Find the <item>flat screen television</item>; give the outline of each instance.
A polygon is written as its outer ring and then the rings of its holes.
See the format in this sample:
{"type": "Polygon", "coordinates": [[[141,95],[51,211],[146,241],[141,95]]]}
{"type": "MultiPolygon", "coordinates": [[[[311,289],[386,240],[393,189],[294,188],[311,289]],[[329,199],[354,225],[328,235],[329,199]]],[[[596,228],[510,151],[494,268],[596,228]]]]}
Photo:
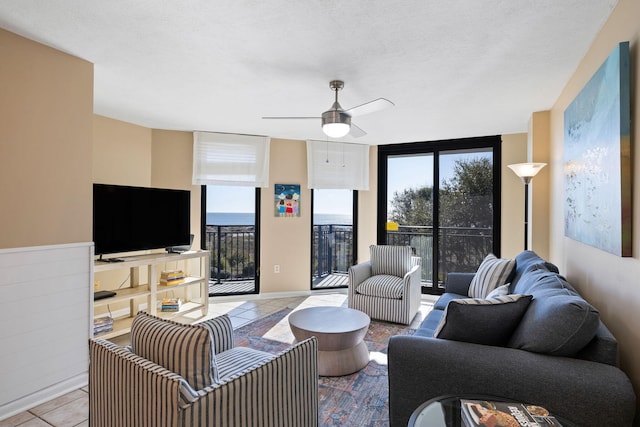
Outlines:
{"type": "Polygon", "coordinates": [[[190,244],[190,191],[102,184],[93,184],[93,239],[95,247],[95,253],[99,255],[170,247],[190,244]]]}

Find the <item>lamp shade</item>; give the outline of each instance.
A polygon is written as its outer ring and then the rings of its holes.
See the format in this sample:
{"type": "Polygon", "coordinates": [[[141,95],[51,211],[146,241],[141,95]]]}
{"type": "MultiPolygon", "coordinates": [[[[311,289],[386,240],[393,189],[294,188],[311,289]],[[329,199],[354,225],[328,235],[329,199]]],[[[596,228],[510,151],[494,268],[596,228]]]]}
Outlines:
{"type": "Polygon", "coordinates": [[[328,136],[334,138],[339,138],[348,134],[350,130],[351,118],[347,113],[338,109],[334,109],[326,111],[322,115],[322,128],[324,133],[328,136]]]}
{"type": "Polygon", "coordinates": [[[516,164],[508,165],[508,166],[516,175],[522,179],[525,184],[528,184],[531,180],[547,163],[520,163],[516,164]]]}
{"type": "Polygon", "coordinates": [[[330,123],[323,125],[323,132],[328,136],[332,138],[340,138],[348,134],[350,129],[350,125],[343,123],[330,123]]]}

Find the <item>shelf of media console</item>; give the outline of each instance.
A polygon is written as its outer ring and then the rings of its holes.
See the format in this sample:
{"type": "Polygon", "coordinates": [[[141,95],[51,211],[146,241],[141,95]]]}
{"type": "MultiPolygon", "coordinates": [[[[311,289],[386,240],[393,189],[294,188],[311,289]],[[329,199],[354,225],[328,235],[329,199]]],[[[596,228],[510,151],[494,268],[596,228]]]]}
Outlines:
{"type": "MultiPolygon", "coordinates": [[[[124,269],[136,269],[170,262],[183,261],[191,259],[200,259],[201,265],[200,276],[187,276],[183,283],[172,285],[165,285],[156,280],[153,285],[143,284],[115,289],[116,295],[114,296],[93,301],[94,307],[103,306],[118,302],[130,301],[137,298],[146,297],[152,308],[151,313],[164,318],[174,318],[201,309],[204,317],[208,311],[207,290],[209,278],[207,273],[209,256],[208,251],[197,250],[180,253],[156,253],[120,258],[119,262],[107,262],[99,260],[94,261],[94,272],[100,272],[124,269]],[[156,307],[159,295],[166,295],[171,291],[195,285],[199,285],[205,296],[203,302],[203,297],[190,299],[184,303],[178,312],[163,312],[156,307]]],[[[130,331],[134,313],[129,316],[114,319],[113,330],[95,336],[104,339],[108,339],[131,332],[130,331]]],[[[149,312],[151,307],[147,306],[145,311],[149,312]]]]}
{"type": "MultiPolygon", "coordinates": [[[[114,296],[105,298],[94,301],[94,307],[103,306],[123,301],[129,300],[133,298],[147,297],[151,295],[151,290],[148,284],[146,284],[133,287],[127,287],[114,290],[117,294],[114,296]]],[[[201,283],[207,280],[207,279],[199,277],[192,277],[190,276],[185,278],[183,283],[172,285],[164,285],[161,283],[155,285],[155,294],[163,293],[163,294],[174,290],[201,283]]]]}
{"type": "MultiPolygon", "coordinates": [[[[104,339],[110,339],[130,332],[133,319],[133,317],[114,318],[113,325],[113,330],[111,331],[98,334],[95,334],[94,337],[104,339]]],[[[172,319],[202,309],[202,305],[200,302],[192,301],[191,302],[183,303],[178,312],[161,312],[159,309],[156,314],[159,317],[167,319],[172,319]]]]}
{"type": "Polygon", "coordinates": [[[178,253],[169,253],[165,252],[123,257],[118,257],[119,262],[109,262],[98,259],[94,261],[94,272],[98,272],[145,266],[152,264],[158,264],[179,261],[188,259],[201,258],[208,255],[208,251],[197,250],[178,253]]]}
{"type": "Polygon", "coordinates": [[[151,291],[149,285],[139,285],[141,286],[121,288],[113,291],[117,294],[114,296],[93,301],[95,307],[107,305],[115,303],[132,299],[132,298],[147,297],[151,295],[151,291]]]}
{"type": "Polygon", "coordinates": [[[200,284],[208,280],[202,277],[188,276],[184,278],[184,282],[179,284],[171,285],[165,285],[161,283],[156,285],[156,293],[163,293],[167,292],[184,287],[189,286],[196,284],[200,284]]]}

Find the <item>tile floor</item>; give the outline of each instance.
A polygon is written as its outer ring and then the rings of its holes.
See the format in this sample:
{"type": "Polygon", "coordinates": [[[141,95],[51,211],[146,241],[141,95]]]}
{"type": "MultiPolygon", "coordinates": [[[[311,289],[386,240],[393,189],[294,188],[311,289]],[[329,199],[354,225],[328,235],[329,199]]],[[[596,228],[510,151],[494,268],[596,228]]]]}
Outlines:
{"type": "MultiPolygon", "coordinates": [[[[258,319],[286,308],[295,310],[313,306],[347,306],[347,296],[346,291],[313,293],[309,296],[305,296],[282,298],[268,298],[261,296],[252,296],[218,297],[210,303],[207,319],[227,313],[230,317],[234,328],[238,328],[258,319]]],[[[81,427],[88,426],[88,388],[81,388],[35,407],[25,412],[16,415],[0,422],[0,427],[18,426],[23,427],[81,427]]],[[[412,323],[411,327],[416,327],[431,309],[435,298],[424,295],[420,311],[412,323]]],[[[128,345],[128,334],[114,341],[121,345],[128,345]]]]}

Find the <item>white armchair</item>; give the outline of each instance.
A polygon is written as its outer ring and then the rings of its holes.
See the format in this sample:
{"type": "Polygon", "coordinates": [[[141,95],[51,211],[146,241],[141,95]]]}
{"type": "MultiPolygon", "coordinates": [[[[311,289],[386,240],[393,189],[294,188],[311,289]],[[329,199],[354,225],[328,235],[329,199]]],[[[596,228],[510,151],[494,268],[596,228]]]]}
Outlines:
{"type": "Polygon", "coordinates": [[[421,276],[420,257],[412,256],[412,248],[408,246],[370,245],[371,256],[369,261],[352,266],[349,270],[348,301],[349,307],[365,312],[372,318],[402,324],[410,324],[420,307],[421,293],[421,276]]]}

